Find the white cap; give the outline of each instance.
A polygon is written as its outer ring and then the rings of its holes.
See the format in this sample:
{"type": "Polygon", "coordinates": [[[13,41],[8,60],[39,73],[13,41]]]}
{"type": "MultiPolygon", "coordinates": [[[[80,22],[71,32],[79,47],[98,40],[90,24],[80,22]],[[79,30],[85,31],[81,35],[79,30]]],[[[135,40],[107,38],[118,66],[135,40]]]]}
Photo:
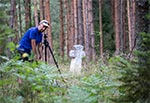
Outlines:
{"type": "Polygon", "coordinates": [[[49,22],[46,20],[41,20],[39,24],[43,24],[45,26],[49,27],[49,22]]]}

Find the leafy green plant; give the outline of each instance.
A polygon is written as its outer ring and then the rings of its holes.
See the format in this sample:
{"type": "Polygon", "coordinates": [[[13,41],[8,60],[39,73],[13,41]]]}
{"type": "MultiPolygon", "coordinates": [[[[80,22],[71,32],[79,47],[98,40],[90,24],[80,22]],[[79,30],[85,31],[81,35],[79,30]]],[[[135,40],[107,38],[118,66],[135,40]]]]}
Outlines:
{"type": "Polygon", "coordinates": [[[131,102],[136,103],[149,103],[150,101],[150,81],[150,62],[150,34],[148,33],[141,33],[141,44],[139,45],[139,49],[135,51],[134,52],[135,55],[134,60],[130,61],[124,58],[120,57],[116,57],[111,60],[112,65],[111,63],[112,68],[113,68],[120,74],[120,78],[119,76],[118,79],[121,83],[122,84],[118,87],[119,93],[119,97],[116,101],[120,103],[121,102],[123,102],[128,103],[126,102],[133,103],[131,102]]]}
{"type": "Polygon", "coordinates": [[[34,103],[47,103],[54,102],[53,96],[63,93],[63,88],[65,88],[65,84],[61,81],[60,75],[58,73],[57,69],[54,67],[52,67],[42,62],[27,62],[17,61],[12,59],[10,60],[6,61],[8,62],[1,63],[0,74],[0,99],[1,103],[6,103],[4,102],[11,103],[29,103],[27,102],[34,103]],[[60,91],[59,92],[59,93],[56,92],[60,91]]]}
{"type": "Polygon", "coordinates": [[[69,93],[65,95],[65,99],[66,101],[61,103],[102,103],[100,102],[107,103],[113,103],[110,99],[111,97],[116,96],[117,92],[116,93],[116,88],[118,85],[118,83],[116,82],[114,82],[114,78],[113,75],[115,75],[112,70],[107,67],[109,66],[103,65],[101,67],[99,66],[95,66],[94,68],[94,64],[91,64],[91,67],[89,67],[88,74],[84,74],[83,76],[79,77],[73,77],[71,81],[70,79],[71,84],[67,90],[68,92],[69,93]],[[93,68],[94,70],[94,71],[92,70],[93,68]]]}

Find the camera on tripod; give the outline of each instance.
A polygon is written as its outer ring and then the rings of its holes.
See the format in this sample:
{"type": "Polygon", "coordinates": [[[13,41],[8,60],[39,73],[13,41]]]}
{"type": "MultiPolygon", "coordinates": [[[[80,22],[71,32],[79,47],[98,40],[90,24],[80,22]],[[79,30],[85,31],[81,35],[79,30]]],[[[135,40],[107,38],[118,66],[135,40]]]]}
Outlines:
{"type": "Polygon", "coordinates": [[[47,38],[47,35],[49,34],[44,34],[44,38],[47,38]]]}

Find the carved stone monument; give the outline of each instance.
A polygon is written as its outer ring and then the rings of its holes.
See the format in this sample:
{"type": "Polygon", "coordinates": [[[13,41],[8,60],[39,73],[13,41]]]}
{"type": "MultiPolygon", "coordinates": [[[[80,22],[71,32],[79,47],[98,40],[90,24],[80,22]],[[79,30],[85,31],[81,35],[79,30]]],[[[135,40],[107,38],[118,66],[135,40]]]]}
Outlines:
{"type": "Polygon", "coordinates": [[[70,50],[69,55],[72,59],[71,60],[70,68],[70,72],[75,75],[80,75],[81,74],[82,64],[82,58],[85,57],[85,52],[83,50],[84,47],[81,45],[74,45],[73,48],[73,50],[70,50]]]}

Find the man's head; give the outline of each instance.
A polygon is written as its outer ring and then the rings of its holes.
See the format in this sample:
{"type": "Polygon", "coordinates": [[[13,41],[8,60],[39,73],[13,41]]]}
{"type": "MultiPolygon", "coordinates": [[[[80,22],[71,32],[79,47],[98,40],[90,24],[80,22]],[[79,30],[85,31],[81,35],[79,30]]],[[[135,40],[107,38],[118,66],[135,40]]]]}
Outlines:
{"type": "Polygon", "coordinates": [[[49,27],[49,22],[46,20],[41,20],[39,24],[39,31],[44,32],[46,29],[47,28],[49,27]]]}

